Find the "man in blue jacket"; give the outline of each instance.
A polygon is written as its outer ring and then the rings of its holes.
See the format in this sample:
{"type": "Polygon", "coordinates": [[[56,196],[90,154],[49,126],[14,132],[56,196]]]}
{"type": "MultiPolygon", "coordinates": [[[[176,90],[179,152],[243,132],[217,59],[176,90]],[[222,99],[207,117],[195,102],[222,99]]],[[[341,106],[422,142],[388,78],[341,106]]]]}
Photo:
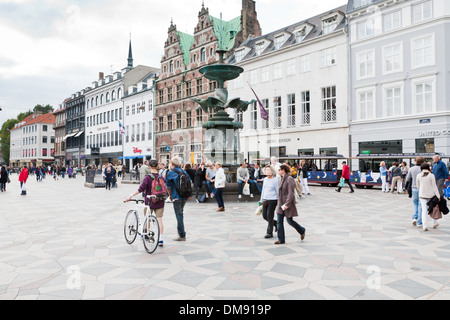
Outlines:
{"type": "Polygon", "coordinates": [[[441,158],[437,155],[436,154],[433,158],[434,162],[433,167],[433,173],[435,176],[437,186],[441,197],[444,197],[444,186],[445,182],[449,180],[449,172],[444,162],[439,159],[441,158]]]}
{"type": "Polygon", "coordinates": [[[176,157],[171,159],[171,165],[172,169],[167,173],[166,180],[166,184],[168,191],[170,200],[173,202],[174,211],[176,216],[177,222],[177,229],[179,237],[174,239],[174,241],[186,241],[186,232],[184,226],[184,208],[187,201],[189,201],[190,197],[183,197],[178,194],[179,174],[184,172],[187,176],[190,181],[189,175],[184,171],[180,168],[181,162],[179,158],[176,157]]]}

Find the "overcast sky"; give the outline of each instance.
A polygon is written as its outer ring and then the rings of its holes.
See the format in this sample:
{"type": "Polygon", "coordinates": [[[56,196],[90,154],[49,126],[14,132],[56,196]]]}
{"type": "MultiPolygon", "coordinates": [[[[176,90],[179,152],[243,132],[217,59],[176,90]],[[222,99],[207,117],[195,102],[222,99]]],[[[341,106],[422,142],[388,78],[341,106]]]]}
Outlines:
{"type": "MultiPolygon", "coordinates": [[[[172,17],[179,31],[192,34],[202,5],[202,0],[71,0],[0,0],[0,108],[0,126],[5,121],[33,108],[37,104],[50,104],[56,109],[71,94],[90,86],[92,82],[98,79],[98,73],[103,72],[107,75],[126,67],[127,61],[129,36],[131,32],[133,49],[134,65],[145,65],[159,68],[168,29],[172,17]]],[[[327,0],[318,1],[294,0],[256,0],[258,19],[265,34],[345,4],[347,1],[327,0]]],[[[222,12],[223,20],[230,20],[240,15],[242,0],[205,0],[205,7],[209,8],[210,14],[218,18],[222,12]]]]}

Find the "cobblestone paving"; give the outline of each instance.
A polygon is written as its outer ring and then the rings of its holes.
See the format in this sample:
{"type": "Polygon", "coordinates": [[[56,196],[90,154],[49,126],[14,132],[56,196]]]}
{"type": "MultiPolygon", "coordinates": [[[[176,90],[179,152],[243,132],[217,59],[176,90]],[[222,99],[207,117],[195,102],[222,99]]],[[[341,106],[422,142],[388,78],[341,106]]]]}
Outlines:
{"type": "Polygon", "coordinates": [[[131,246],[126,244],[123,234],[123,222],[126,212],[135,206],[121,203],[138,186],[125,184],[112,191],[83,188],[83,179],[36,182],[31,176],[26,197],[20,197],[17,176],[13,175],[7,192],[0,194],[0,300],[27,299],[95,299],[228,300],[251,299],[259,300],[348,299],[450,299],[450,224],[443,218],[440,229],[426,233],[411,224],[412,202],[406,195],[384,194],[376,190],[359,190],[354,194],[347,193],[348,189],[339,194],[332,188],[311,187],[312,196],[298,202],[300,217],[296,219],[307,229],[306,239],[302,242],[295,230],[286,224],[286,244],[278,247],[273,244],[276,239],[264,239],[266,222],[255,214],[255,203],[228,202],[226,212],[217,213],[215,201],[205,204],[188,203],[185,212],[187,242],[173,242],[176,235],[176,222],[171,203],[165,207],[165,246],[149,256],[139,240],[131,246]]]}

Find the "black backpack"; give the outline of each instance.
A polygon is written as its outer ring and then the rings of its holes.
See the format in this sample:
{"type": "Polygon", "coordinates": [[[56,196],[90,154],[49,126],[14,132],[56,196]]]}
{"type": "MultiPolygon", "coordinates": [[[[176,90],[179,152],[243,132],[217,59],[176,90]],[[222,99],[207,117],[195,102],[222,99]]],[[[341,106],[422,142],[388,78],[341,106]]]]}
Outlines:
{"type": "Polygon", "coordinates": [[[179,172],[178,170],[174,170],[178,175],[178,185],[176,188],[176,190],[179,196],[183,198],[187,198],[191,197],[192,193],[192,186],[191,181],[188,175],[182,170],[179,172]]]}

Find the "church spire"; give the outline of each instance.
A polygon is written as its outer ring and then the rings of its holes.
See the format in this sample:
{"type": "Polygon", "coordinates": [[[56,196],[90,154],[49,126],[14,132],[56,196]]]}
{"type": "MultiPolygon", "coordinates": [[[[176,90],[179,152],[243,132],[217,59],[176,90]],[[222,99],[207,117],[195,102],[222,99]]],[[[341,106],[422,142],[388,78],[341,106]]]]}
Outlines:
{"type": "Polygon", "coordinates": [[[128,63],[127,68],[133,69],[133,59],[132,50],[131,37],[131,33],[130,33],[129,50],[128,59],[128,63]]]}

